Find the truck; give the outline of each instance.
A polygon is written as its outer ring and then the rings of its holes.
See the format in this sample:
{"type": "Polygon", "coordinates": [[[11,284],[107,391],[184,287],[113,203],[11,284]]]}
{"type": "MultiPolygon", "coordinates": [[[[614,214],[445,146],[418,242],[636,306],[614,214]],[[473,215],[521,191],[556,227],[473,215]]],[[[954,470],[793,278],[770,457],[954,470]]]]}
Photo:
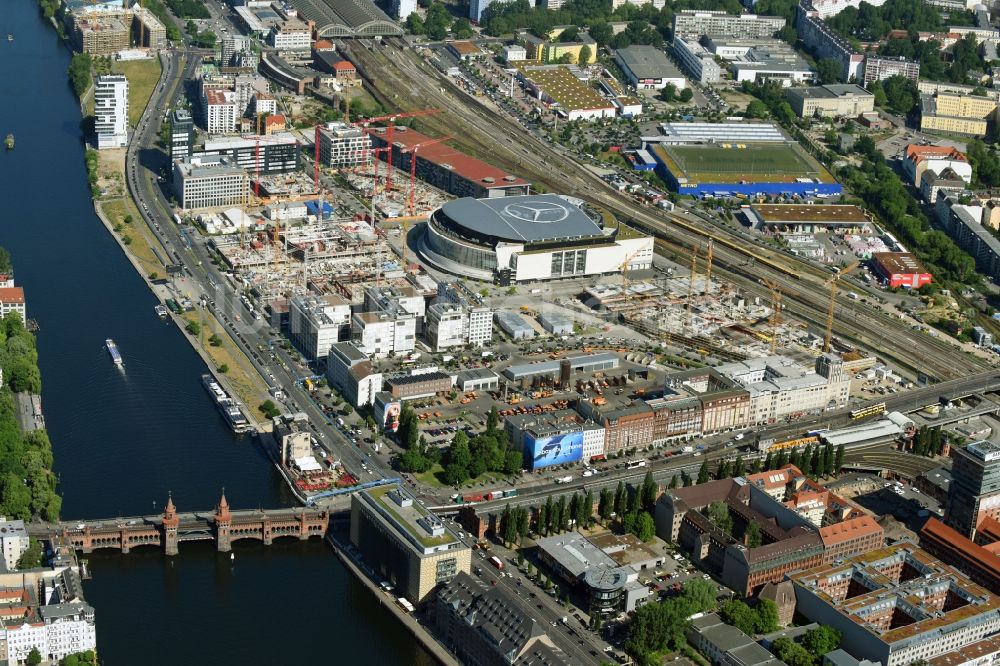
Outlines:
{"type": "Polygon", "coordinates": [[[487,561],[498,570],[502,571],[504,569],[504,565],[502,561],[496,556],[491,556],[487,561]]]}
{"type": "Polygon", "coordinates": [[[695,449],[691,446],[685,446],[680,449],[681,453],[692,453],[695,449]]]}
{"type": "Polygon", "coordinates": [[[573,480],[573,476],[571,475],[566,475],[568,476],[561,477],[556,479],[555,482],[558,484],[564,484],[569,483],[573,480]]]}
{"type": "Polygon", "coordinates": [[[486,501],[492,501],[504,498],[508,498],[517,496],[518,492],[516,489],[510,489],[506,490],[498,490],[489,492],[485,496],[486,501]]]}

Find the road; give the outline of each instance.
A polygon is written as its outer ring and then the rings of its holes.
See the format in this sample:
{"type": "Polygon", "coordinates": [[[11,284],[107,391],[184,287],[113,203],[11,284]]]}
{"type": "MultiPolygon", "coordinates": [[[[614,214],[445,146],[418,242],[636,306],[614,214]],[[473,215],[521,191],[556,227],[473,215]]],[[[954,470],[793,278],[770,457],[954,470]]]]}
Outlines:
{"type": "Polygon", "coordinates": [[[328,453],[343,462],[349,471],[364,481],[395,476],[392,472],[349,441],[347,435],[328,418],[301,385],[301,380],[313,373],[276,347],[274,359],[259,350],[272,346],[270,342],[280,337],[279,332],[247,314],[230,279],[213,266],[206,240],[198,234],[189,234],[175,224],[168,199],[167,181],[159,181],[158,174],[165,168],[169,174],[169,158],[155,146],[164,110],[177,105],[183,97],[182,84],[193,79],[202,55],[200,50],[164,51],[161,57],[163,68],[160,80],[138,124],[128,149],[126,163],[126,182],[143,219],[169,255],[168,260],[182,267],[185,276],[178,280],[202,310],[203,317],[216,317],[267,384],[283,388],[289,397],[288,406],[294,411],[303,412],[309,417],[310,427],[328,453]],[[362,467],[362,462],[372,471],[367,474],[362,467]]]}

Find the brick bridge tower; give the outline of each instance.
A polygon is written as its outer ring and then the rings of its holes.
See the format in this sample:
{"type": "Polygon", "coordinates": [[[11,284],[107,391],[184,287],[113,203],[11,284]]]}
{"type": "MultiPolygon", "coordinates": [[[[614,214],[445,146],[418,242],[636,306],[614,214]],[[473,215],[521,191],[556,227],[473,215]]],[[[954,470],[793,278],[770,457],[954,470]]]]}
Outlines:
{"type": "Polygon", "coordinates": [[[231,552],[231,533],[232,515],[223,489],[220,501],[216,508],[214,516],[217,550],[219,552],[231,552]]]}
{"type": "Polygon", "coordinates": [[[168,494],[168,501],[162,518],[163,532],[163,543],[166,555],[174,555],[178,554],[178,528],[180,520],[178,516],[170,494],[168,494]]]}

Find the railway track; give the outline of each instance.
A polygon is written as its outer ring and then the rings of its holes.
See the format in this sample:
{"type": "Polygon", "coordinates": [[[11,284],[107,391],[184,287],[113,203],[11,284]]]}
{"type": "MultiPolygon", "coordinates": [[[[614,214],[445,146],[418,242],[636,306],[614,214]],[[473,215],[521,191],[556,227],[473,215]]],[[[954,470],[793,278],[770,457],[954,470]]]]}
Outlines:
{"type": "MultiPolygon", "coordinates": [[[[705,229],[702,224],[672,213],[656,212],[624,199],[597,176],[503,115],[463,92],[399,40],[393,38],[374,48],[357,42],[347,45],[347,53],[363,77],[370,92],[384,105],[405,110],[434,107],[444,112],[419,119],[421,130],[456,137],[453,141],[469,152],[554,190],[577,196],[609,210],[620,219],[652,234],[678,257],[687,258],[695,247],[703,256],[709,237],[714,241],[714,264],[716,273],[727,278],[750,294],[769,298],[769,292],[761,283],[762,277],[776,282],[782,290],[786,312],[810,324],[815,332],[822,334],[829,300],[825,283],[830,273],[767,248],[752,245],[720,228],[705,229]]],[[[982,371],[987,365],[947,342],[912,329],[881,310],[844,298],[838,298],[834,326],[835,337],[864,347],[915,372],[924,372],[940,380],[982,371]]]]}

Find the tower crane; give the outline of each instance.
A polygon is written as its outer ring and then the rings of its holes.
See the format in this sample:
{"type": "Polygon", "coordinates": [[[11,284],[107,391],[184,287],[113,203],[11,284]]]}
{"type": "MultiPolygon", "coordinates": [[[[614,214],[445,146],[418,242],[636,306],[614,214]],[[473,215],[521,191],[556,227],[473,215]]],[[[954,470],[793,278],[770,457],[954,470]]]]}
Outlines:
{"type": "Polygon", "coordinates": [[[827,315],[826,327],[823,350],[827,354],[830,350],[834,317],[835,301],[837,289],[837,285],[840,279],[858,267],[859,261],[854,261],[837,271],[837,273],[826,282],[830,289],[830,297],[827,315]]]}
{"type": "Polygon", "coordinates": [[[702,293],[704,295],[708,294],[711,289],[711,279],[713,259],[713,246],[714,242],[712,238],[709,238],[707,247],[706,266],[705,280],[702,293]]]}
{"type": "Polygon", "coordinates": [[[385,158],[388,165],[388,169],[386,177],[386,189],[392,188],[391,187],[392,152],[394,129],[396,120],[431,115],[439,112],[439,109],[426,109],[417,111],[399,113],[360,120],[353,124],[366,129],[372,123],[379,122],[383,122],[387,123],[386,130],[386,141],[388,150],[386,151],[385,158]]]}
{"type": "Polygon", "coordinates": [[[691,319],[694,290],[694,281],[697,269],[698,247],[696,246],[692,248],[691,267],[689,277],[687,307],[687,311],[689,326],[691,326],[691,319]]]}
{"type": "Polygon", "coordinates": [[[403,154],[410,153],[410,159],[409,163],[410,171],[410,187],[408,197],[408,212],[410,216],[415,215],[415,177],[417,152],[421,148],[426,147],[452,139],[452,135],[444,137],[422,142],[413,146],[407,147],[400,151],[403,154]]]}
{"type": "Polygon", "coordinates": [[[782,300],[782,293],[778,284],[763,278],[760,282],[770,290],[772,312],[770,319],[771,336],[770,347],[770,351],[772,355],[776,353],[778,336],[778,329],[781,320],[782,300]]]}
{"type": "Polygon", "coordinates": [[[629,270],[630,262],[643,250],[639,249],[626,256],[626,257],[620,265],[619,268],[622,273],[623,279],[624,299],[627,306],[630,297],[629,290],[630,283],[629,276],[629,270]]]}

